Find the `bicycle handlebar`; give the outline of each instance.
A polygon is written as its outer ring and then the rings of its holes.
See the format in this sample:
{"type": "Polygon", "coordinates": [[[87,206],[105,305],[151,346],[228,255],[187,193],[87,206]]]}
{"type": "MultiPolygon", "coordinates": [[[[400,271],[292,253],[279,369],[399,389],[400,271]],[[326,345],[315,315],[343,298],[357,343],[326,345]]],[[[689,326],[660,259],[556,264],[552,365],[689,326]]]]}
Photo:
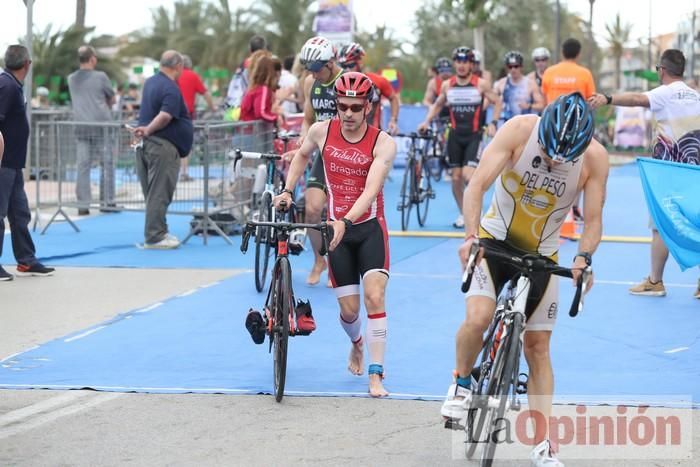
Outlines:
{"type": "Polygon", "coordinates": [[[424,132],[420,133],[416,132],[406,133],[397,133],[394,137],[404,137],[413,139],[417,139],[432,140],[434,136],[432,130],[429,129],[424,132]]]}
{"type": "Polygon", "coordinates": [[[268,153],[255,152],[243,151],[239,148],[235,148],[232,155],[229,152],[229,158],[234,160],[234,168],[240,159],[251,159],[274,160],[274,161],[282,159],[282,156],[278,154],[268,153]]]}
{"type": "MultiPolygon", "coordinates": [[[[558,265],[539,255],[531,255],[519,256],[492,249],[485,246],[480,246],[478,242],[474,242],[471,247],[469,256],[467,262],[467,266],[463,275],[463,280],[461,289],[463,293],[467,292],[470,286],[477,257],[480,250],[483,251],[483,257],[498,259],[513,265],[526,275],[533,272],[545,272],[562,277],[573,278],[573,270],[558,265]]],[[[582,270],[576,285],[576,290],[569,313],[569,317],[574,317],[583,310],[584,298],[587,288],[588,281],[592,273],[592,268],[589,266],[582,270]]]]}
{"type": "Polygon", "coordinates": [[[240,249],[245,254],[247,251],[250,237],[257,227],[269,227],[282,232],[289,232],[298,229],[313,229],[319,231],[322,237],[322,245],[319,254],[324,257],[328,252],[329,236],[332,238],[333,234],[332,226],[327,222],[323,222],[316,224],[281,222],[264,222],[248,221],[244,229],[242,241],[240,249]]]}

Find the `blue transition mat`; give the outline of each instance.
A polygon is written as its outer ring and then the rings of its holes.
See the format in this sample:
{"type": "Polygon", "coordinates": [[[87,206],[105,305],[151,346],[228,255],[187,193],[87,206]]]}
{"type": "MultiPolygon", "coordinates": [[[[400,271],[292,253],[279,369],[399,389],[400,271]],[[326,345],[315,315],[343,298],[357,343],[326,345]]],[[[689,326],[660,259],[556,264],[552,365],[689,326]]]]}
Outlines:
{"type": "MultiPolygon", "coordinates": [[[[238,250],[240,238],[234,238],[234,247],[215,237],[205,247],[197,237],[176,251],[142,251],[133,246],[142,236],[143,214],[123,213],[82,219],[77,235],[66,223],[54,225],[45,236],[34,236],[42,260],[54,266],[197,268],[236,268],[243,272],[214,285],[203,287],[139,310],[128,311],[107,322],[4,359],[0,365],[0,388],[92,388],[101,390],[167,393],[270,393],[272,385],[272,358],[265,345],[255,346],[243,326],[248,307],[261,308],[265,296],[254,292],[252,272],[253,252],[244,257],[238,250]]],[[[696,269],[682,273],[672,260],[667,264],[665,280],[669,294],[666,298],[631,297],[627,292],[630,282],[641,280],[649,268],[649,244],[602,243],[595,257],[596,285],[588,297],[583,314],[572,320],[566,313],[574,290],[562,279],[560,314],[553,338],[552,351],[558,401],[565,401],[568,395],[605,403],[612,396],[624,401],[646,397],[666,405],[677,400],[700,401],[700,316],[697,302],[691,296],[698,274],[696,269]]],[[[455,331],[464,317],[464,299],[459,290],[459,267],[456,254],[460,241],[441,238],[391,238],[392,277],[387,290],[388,342],[385,385],[394,398],[440,399],[451,380],[455,331]]],[[[339,325],[337,303],[330,289],[303,285],[312,260],[308,253],[292,258],[296,296],[311,299],[318,328],[311,336],[291,338],[286,393],[301,395],[366,395],[366,377],[354,377],[346,370],[349,341],[339,325]]],[[[612,168],[603,231],[610,235],[648,235],[646,209],[635,166],[612,168]]],[[[450,226],[456,213],[448,182],[437,184],[438,197],[431,205],[426,230],[456,231],[450,226]]],[[[401,172],[395,171],[385,190],[389,228],[399,229],[396,208],[401,172]]],[[[181,238],[187,232],[189,219],[170,215],[171,230],[181,238]]],[[[576,242],[563,242],[560,256],[565,265],[576,252],[576,242]]],[[[12,263],[9,241],[1,263],[12,263]]],[[[414,216],[410,228],[419,230],[414,216]]]]}
{"type": "MultiPolygon", "coordinates": [[[[270,393],[273,362],[266,345],[254,346],[243,324],[249,305],[259,309],[265,297],[254,292],[252,274],[248,272],[145,308],[125,313],[106,323],[73,334],[4,360],[0,369],[0,388],[93,388],[98,390],[167,393],[270,393]]],[[[585,396],[593,401],[604,395],[625,398],[644,396],[660,402],[700,398],[700,317],[689,287],[669,287],[669,296],[662,299],[629,296],[625,286],[610,280],[618,269],[612,264],[600,264],[597,283],[581,316],[573,320],[562,311],[552,341],[558,400],[566,400],[567,395],[585,396]]],[[[407,255],[394,264],[387,294],[389,337],[386,365],[386,385],[394,398],[439,399],[450,382],[454,350],[454,333],[464,315],[464,300],[458,289],[459,277],[455,251],[460,242],[451,240],[434,243],[420,253],[407,255]]],[[[287,393],[291,395],[366,396],[366,377],[354,377],[346,370],[349,342],[338,322],[337,302],[328,288],[303,286],[305,274],[298,271],[293,278],[298,298],[310,298],[319,329],[310,336],[291,338],[288,367],[287,393]]],[[[573,290],[566,280],[561,283],[562,310],[567,309],[573,290]]],[[[623,258],[642,256],[642,245],[625,245],[623,258]]],[[[670,270],[670,279],[690,284],[691,275],[670,270]]],[[[562,248],[563,258],[574,254],[575,243],[565,243],[562,248]]]]}

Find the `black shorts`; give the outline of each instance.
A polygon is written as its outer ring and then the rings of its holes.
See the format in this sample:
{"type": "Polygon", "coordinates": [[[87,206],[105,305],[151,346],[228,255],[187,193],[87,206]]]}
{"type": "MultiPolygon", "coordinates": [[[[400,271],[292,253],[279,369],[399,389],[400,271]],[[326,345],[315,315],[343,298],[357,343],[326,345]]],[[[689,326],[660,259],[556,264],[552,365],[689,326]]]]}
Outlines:
{"type": "Polygon", "coordinates": [[[467,166],[476,168],[479,161],[479,147],[482,137],[481,132],[466,134],[460,134],[451,128],[448,138],[447,145],[449,166],[453,168],[467,166]]]}
{"type": "Polygon", "coordinates": [[[346,296],[359,294],[361,280],[370,272],[378,272],[389,275],[389,257],[388,234],[385,220],[381,218],[374,218],[362,223],[354,225],[347,229],[341,242],[333,251],[329,252],[329,276],[338,298],[346,296]]]}
{"type": "MultiPolygon", "coordinates": [[[[548,288],[552,275],[546,272],[538,272],[529,274],[530,282],[530,288],[526,304],[526,317],[529,319],[542,301],[548,288]]],[[[488,268],[488,272],[494,288],[495,296],[499,296],[503,288],[519,271],[512,265],[504,263],[497,259],[485,258],[488,268]]],[[[502,241],[490,239],[480,239],[481,244],[491,249],[498,250],[511,255],[520,257],[528,253],[502,241]]],[[[554,300],[554,309],[556,312],[556,299],[557,295],[555,291],[554,298],[548,297],[550,301],[554,300]]],[[[474,289],[485,288],[491,287],[474,284],[474,289]]],[[[546,303],[547,312],[551,311],[552,303],[546,303]]],[[[480,282],[476,275],[473,282],[480,282]]],[[[551,264],[556,264],[553,260],[551,264]]]]}
{"type": "Polygon", "coordinates": [[[326,192],[325,174],[323,164],[323,162],[320,151],[316,150],[314,152],[312,165],[310,173],[306,183],[306,188],[315,188],[320,189],[326,192]]]}

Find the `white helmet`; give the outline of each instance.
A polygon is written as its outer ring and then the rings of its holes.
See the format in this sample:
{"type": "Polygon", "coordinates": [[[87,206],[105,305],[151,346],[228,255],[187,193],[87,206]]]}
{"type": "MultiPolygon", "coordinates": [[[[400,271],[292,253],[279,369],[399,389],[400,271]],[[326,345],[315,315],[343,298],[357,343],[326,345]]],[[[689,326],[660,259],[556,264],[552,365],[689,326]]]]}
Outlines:
{"type": "Polygon", "coordinates": [[[332,43],[327,39],[319,35],[308,40],[301,49],[300,56],[300,63],[310,71],[315,72],[319,71],[325,64],[335,58],[336,51],[332,43]]]}
{"type": "Polygon", "coordinates": [[[472,49],[473,57],[473,62],[476,63],[480,63],[482,59],[481,52],[476,49],[472,49]]]}
{"type": "Polygon", "coordinates": [[[533,60],[540,59],[549,59],[550,57],[550,53],[548,49],[544,47],[536,47],[532,52],[532,58],[533,60]]]}

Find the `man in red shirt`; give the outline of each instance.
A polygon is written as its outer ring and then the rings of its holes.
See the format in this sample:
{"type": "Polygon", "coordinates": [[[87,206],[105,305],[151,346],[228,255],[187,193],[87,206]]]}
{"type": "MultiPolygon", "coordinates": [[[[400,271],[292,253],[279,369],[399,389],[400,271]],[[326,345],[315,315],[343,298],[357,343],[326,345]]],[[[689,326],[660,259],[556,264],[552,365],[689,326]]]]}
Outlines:
{"type": "Polygon", "coordinates": [[[388,80],[382,76],[374,73],[362,71],[362,62],[365,52],[361,45],[353,42],[341,48],[338,54],[337,62],[346,71],[354,71],[362,73],[369,77],[373,84],[375,89],[375,95],[370,97],[370,101],[372,105],[370,113],[367,118],[369,124],[380,128],[382,127],[381,108],[381,98],[383,97],[389,100],[391,108],[391,115],[388,126],[388,132],[393,135],[398,132],[398,117],[400,102],[398,94],[394,92],[393,88],[388,80]]]}
{"type": "MultiPolygon", "coordinates": [[[[182,72],[177,81],[177,83],[190,116],[193,122],[195,119],[195,102],[197,93],[202,95],[206,101],[210,111],[215,112],[215,107],[212,98],[202,81],[200,77],[192,68],[192,59],[188,56],[183,54],[184,63],[184,67],[182,72]]],[[[180,181],[191,181],[192,179],[188,173],[188,156],[181,159],[181,170],[180,181]]]]}
{"type": "Polygon", "coordinates": [[[333,118],[313,124],[295,155],[289,170],[284,191],[273,200],[277,208],[283,202],[291,206],[291,193],[308,163],[310,156],[316,149],[320,149],[328,193],[328,213],[334,234],[329,246],[329,273],[340,308],[340,322],[351,342],[348,370],[355,375],[361,375],[364,370],[364,341],[366,340],[370,363],[368,368],[369,392],[373,398],[389,395],[383,385],[383,369],[387,327],[385,292],[389,276],[389,259],[388,236],[384,214],[382,188],[396,154],[396,144],[388,134],[368,124],[367,117],[371,110],[372,83],[366,75],[356,72],[348,72],[340,76],[334,83],[337,114],[333,118]],[[363,340],[360,315],[360,282],[362,286],[367,314],[366,334],[363,340]]]}

